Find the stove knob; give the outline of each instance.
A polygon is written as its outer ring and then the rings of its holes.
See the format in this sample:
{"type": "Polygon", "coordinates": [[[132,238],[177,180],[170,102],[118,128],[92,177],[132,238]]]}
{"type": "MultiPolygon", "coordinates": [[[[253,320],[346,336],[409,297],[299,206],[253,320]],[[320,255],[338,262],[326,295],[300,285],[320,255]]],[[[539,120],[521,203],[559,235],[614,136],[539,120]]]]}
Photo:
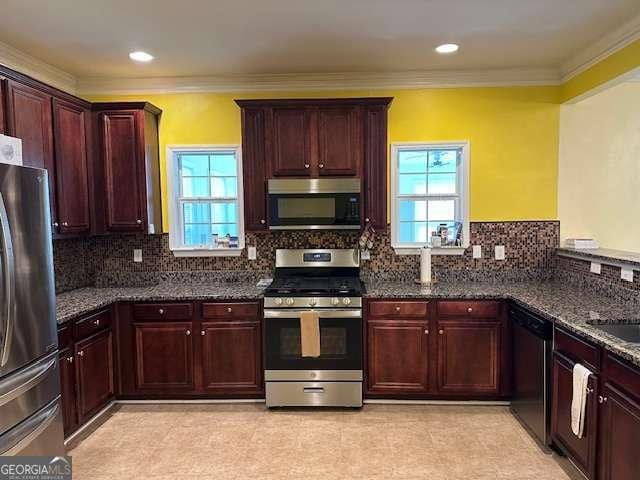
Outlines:
{"type": "Polygon", "coordinates": [[[276,298],[275,300],[275,304],[279,306],[282,305],[283,301],[282,298],[276,298]]]}
{"type": "Polygon", "coordinates": [[[293,298],[289,298],[287,299],[286,300],[286,304],[290,306],[294,304],[294,300],[293,298]]]}
{"type": "Polygon", "coordinates": [[[332,298],[331,300],[331,304],[335,306],[339,305],[340,301],[338,298],[332,298]]]}
{"type": "Polygon", "coordinates": [[[351,299],[347,297],[344,297],[342,301],[344,305],[349,305],[351,303],[351,299]]]}
{"type": "Polygon", "coordinates": [[[317,304],[317,299],[313,298],[312,297],[309,301],[309,306],[313,307],[314,306],[317,304]]]}

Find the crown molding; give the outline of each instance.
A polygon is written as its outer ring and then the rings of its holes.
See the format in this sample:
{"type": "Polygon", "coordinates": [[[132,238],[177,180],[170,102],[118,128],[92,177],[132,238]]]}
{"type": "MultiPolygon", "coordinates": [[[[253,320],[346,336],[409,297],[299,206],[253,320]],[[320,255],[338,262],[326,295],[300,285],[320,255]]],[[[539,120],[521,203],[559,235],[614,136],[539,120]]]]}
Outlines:
{"type": "Polygon", "coordinates": [[[82,95],[101,94],[140,94],[163,93],[214,92],[246,92],[372,89],[398,88],[402,89],[423,88],[479,87],[531,85],[556,85],[560,83],[559,72],[554,68],[543,68],[527,69],[516,69],[470,70],[446,71],[417,71],[380,73],[373,72],[349,73],[279,74],[236,75],[224,76],[122,78],[83,77],[78,79],[77,91],[82,95]]]}
{"type": "Polygon", "coordinates": [[[25,53],[7,44],[0,42],[0,64],[23,74],[31,77],[65,92],[75,95],[77,81],[74,76],[54,66],[25,53]]]}
{"type": "Polygon", "coordinates": [[[637,15],[616,29],[606,34],[598,40],[571,57],[560,66],[561,79],[563,83],[592,67],[606,58],[634,42],[640,39],[640,15],[637,15]]]}

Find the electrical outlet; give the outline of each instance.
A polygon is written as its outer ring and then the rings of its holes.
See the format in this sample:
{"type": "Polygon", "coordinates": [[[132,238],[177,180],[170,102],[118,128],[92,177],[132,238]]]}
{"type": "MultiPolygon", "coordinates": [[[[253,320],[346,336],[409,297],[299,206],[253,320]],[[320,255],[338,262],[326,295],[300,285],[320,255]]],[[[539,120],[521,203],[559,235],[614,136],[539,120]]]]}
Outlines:
{"type": "Polygon", "coordinates": [[[257,258],[257,248],[254,246],[249,246],[247,249],[247,256],[249,260],[256,260],[257,258]]]}
{"type": "Polygon", "coordinates": [[[623,267],[622,269],[621,267],[621,279],[629,282],[633,282],[634,278],[634,271],[631,269],[623,267]]]}
{"type": "Polygon", "coordinates": [[[591,262],[590,267],[590,272],[596,274],[600,275],[601,273],[601,264],[596,262],[591,262]]]}
{"type": "Polygon", "coordinates": [[[371,256],[370,254],[370,250],[366,249],[360,251],[360,259],[363,260],[370,260],[371,256]]]}
{"type": "Polygon", "coordinates": [[[141,263],[142,261],[142,249],[134,249],[133,254],[133,261],[137,263],[141,263]]]}
{"type": "Polygon", "coordinates": [[[505,251],[505,246],[501,245],[497,245],[496,247],[495,245],[495,260],[505,260],[506,256],[505,251]]]}
{"type": "Polygon", "coordinates": [[[473,245],[472,249],[473,253],[473,257],[474,259],[478,259],[482,258],[482,249],[481,245],[473,245]]]}

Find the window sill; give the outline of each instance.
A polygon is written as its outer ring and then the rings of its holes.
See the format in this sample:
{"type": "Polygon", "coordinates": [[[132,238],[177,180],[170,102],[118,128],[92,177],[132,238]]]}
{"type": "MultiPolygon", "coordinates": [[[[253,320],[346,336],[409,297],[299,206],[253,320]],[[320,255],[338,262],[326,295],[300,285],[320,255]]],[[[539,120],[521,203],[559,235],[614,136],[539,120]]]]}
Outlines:
{"type": "Polygon", "coordinates": [[[172,252],[175,257],[240,257],[244,249],[245,248],[240,248],[196,249],[172,249],[172,252]]]}
{"type": "MultiPolygon", "coordinates": [[[[459,247],[453,246],[451,247],[444,247],[432,248],[431,251],[432,256],[437,255],[456,255],[460,256],[464,254],[467,247],[459,247]]],[[[396,255],[420,255],[421,248],[417,247],[403,247],[393,246],[396,255]]]]}

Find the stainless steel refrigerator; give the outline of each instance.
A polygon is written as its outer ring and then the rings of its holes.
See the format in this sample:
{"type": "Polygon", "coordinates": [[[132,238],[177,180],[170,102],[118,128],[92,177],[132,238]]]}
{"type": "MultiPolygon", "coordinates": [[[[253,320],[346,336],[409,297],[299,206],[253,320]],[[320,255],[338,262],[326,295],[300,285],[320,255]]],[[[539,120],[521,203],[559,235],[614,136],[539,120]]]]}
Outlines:
{"type": "Polygon", "coordinates": [[[0,164],[0,455],[59,455],[64,453],[59,375],[57,356],[57,335],[50,214],[47,171],[35,168],[0,164]]]}

